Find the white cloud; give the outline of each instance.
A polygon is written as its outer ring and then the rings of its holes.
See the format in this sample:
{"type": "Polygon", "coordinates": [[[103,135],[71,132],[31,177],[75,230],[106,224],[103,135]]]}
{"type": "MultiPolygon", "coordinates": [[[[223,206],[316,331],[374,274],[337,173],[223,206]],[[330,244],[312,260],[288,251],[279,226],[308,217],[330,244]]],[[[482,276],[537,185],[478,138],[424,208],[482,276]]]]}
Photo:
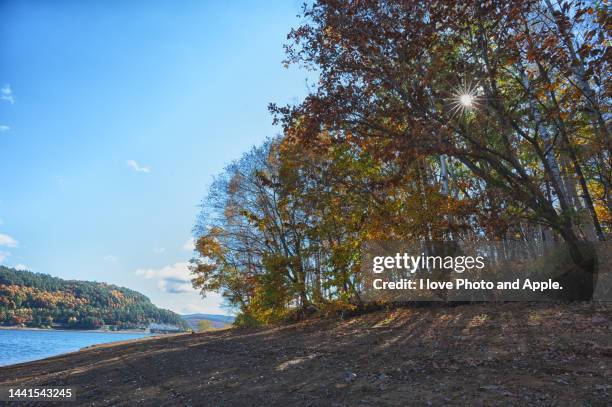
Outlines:
{"type": "Polygon", "coordinates": [[[191,281],[192,276],[189,270],[190,263],[186,262],[180,262],[157,269],[140,269],[136,270],[136,274],[150,280],[157,280],[157,287],[164,295],[155,298],[155,304],[160,307],[170,309],[180,314],[201,313],[226,314],[227,312],[222,306],[224,299],[221,294],[214,292],[207,292],[205,298],[201,297],[199,290],[192,288],[191,281]],[[171,294],[181,294],[177,296],[171,294]]]}
{"type": "Polygon", "coordinates": [[[191,279],[192,277],[189,270],[190,263],[184,262],[180,262],[172,265],[166,266],[160,269],[140,269],[136,270],[136,274],[148,279],[158,279],[158,286],[161,290],[173,294],[197,291],[191,286],[191,279]]]}
{"type": "Polygon", "coordinates": [[[187,282],[179,279],[167,278],[168,279],[158,280],[158,288],[165,292],[172,294],[187,293],[192,291],[193,289],[191,282],[187,282]]]}
{"type": "Polygon", "coordinates": [[[141,166],[137,161],[133,160],[127,160],[126,162],[128,166],[132,169],[137,172],[150,173],[150,168],[145,166],[141,166]]]}
{"type": "Polygon", "coordinates": [[[162,247],[163,248],[158,248],[154,249],[154,252],[158,254],[160,254],[165,253],[166,249],[162,247]]]}
{"type": "Polygon", "coordinates": [[[110,262],[114,262],[118,261],[118,258],[115,256],[111,254],[104,256],[104,260],[110,262]]]}
{"type": "Polygon", "coordinates": [[[0,89],[0,99],[8,102],[12,104],[13,104],[15,99],[13,94],[12,91],[10,84],[6,84],[1,88],[0,89]]]}
{"type": "Polygon", "coordinates": [[[31,268],[24,264],[20,263],[16,265],[13,267],[17,270],[22,270],[20,271],[27,270],[31,270],[31,268]]]}
{"type": "Polygon", "coordinates": [[[172,308],[180,314],[206,313],[215,314],[226,314],[227,310],[223,309],[221,305],[224,303],[224,299],[221,294],[214,292],[207,292],[206,298],[202,298],[199,294],[186,295],[182,295],[180,304],[175,304],[172,308]]]}
{"type": "Polygon", "coordinates": [[[140,269],[136,270],[136,274],[143,276],[148,279],[156,278],[165,278],[169,277],[178,278],[182,278],[186,280],[191,280],[189,269],[190,263],[186,262],[179,262],[172,265],[166,266],[160,269],[140,269]]]}
{"type": "Polygon", "coordinates": [[[4,234],[0,234],[0,246],[11,247],[17,247],[18,243],[15,239],[8,235],[4,234]]]}
{"type": "Polygon", "coordinates": [[[182,248],[185,250],[190,251],[194,251],[195,249],[195,238],[191,237],[183,244],[182,248]]]}
{"type": "Polygon", "coordinates": [[[10,131],[11,127],[7,125],[0,125],[0,133],[2,133],[10,131]]]}
{"type": "Polygon", "coordinates": [[[0,263],[2,263],[9,255],[10,257],[10,252],[0,251],[0,263]]]}

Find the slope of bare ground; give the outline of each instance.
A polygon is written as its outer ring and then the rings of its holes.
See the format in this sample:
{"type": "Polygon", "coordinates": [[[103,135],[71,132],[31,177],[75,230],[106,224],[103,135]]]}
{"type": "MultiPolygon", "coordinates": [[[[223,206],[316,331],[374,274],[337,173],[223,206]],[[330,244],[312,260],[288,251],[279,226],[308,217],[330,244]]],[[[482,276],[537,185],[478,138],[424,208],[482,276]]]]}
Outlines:
{"type": "Polygon", "coordinates": [[[77,386],[78,401],[69,405],[116,406],[252,406],[260,405],[297,406],[530,405],[604,406],[612,404],[612,305],[575,304],[488,304],[381,311],[345,320],[309,321],[279,328],[256,330],[228,330],[209,333],[168,337],[94,348],[41,361],[0,368],[0,385],[55,386],[77,386]]]}

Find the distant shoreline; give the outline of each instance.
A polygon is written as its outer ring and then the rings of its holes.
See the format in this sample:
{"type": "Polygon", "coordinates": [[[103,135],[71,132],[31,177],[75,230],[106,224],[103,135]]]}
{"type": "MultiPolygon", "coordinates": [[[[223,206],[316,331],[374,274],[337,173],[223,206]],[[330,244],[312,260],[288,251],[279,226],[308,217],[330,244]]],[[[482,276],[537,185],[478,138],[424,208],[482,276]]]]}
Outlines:
{"type": "Polygon", "coordinates": [[[8,330],[31,331],[46,331],[69,332],[79,332],[102,333],[111,333],[115,334],[128,333],[135,333],[148,334],[150,333],[143,330],[128,329],[130,330],[120,330],[116,331],[95,329],[95,330],[72,329],[60,328],[46,328],[30,327],[8,326],[0,326],[0,330],[8,330]]]}

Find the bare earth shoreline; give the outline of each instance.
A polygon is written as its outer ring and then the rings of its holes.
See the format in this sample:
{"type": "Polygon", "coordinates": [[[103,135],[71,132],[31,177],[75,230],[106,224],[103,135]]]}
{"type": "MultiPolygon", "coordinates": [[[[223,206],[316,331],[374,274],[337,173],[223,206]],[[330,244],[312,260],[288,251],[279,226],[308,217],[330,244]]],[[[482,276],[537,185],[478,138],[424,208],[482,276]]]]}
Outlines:
{"type": "Polygon", "coordinates": [[[315,320],[282,327],[253,330],[233,329],[201,334],[187,334],[149,338],[95,346],[78,352],[0,368],[0,386],[77,386],[77,400],[69,405],[114,406],[249,406],[253,405],[346,406],[469,405],[606,406],[612,401],[612,304],[543,304],[507,303],[382,311],[345,320],[315,320]]]}

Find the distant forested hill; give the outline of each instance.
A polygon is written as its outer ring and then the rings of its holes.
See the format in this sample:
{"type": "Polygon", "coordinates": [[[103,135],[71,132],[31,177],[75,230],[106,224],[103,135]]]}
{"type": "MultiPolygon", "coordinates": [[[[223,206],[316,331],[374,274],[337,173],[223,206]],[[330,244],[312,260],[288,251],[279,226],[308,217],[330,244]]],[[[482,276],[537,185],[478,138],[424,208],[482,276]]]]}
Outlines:
{"type": "Polygon", "coordinates": [[[161,309],[152,304],[148,297],[136,291],[104,283],[61,279],[44,274],[17,270],[0,266],[0,325],[23,325],[38,327],[58,326],[77,329],[95,329],[107,324],[112,329],[146,328],[151,322],[178,326],[185,329],[189,327],[179,315],[167,310],[161,309]]]}
{"type": "Polygon", "coordinates": [[[203,320],[210,321],[212,328],[222,328],[228,325],[232,325],[236,317],[223,315],[213,314],[195,314],[183,315],[182,318],[191,326],[194,331],[198,331],[200,329],[199,322],[203,320]]]}

